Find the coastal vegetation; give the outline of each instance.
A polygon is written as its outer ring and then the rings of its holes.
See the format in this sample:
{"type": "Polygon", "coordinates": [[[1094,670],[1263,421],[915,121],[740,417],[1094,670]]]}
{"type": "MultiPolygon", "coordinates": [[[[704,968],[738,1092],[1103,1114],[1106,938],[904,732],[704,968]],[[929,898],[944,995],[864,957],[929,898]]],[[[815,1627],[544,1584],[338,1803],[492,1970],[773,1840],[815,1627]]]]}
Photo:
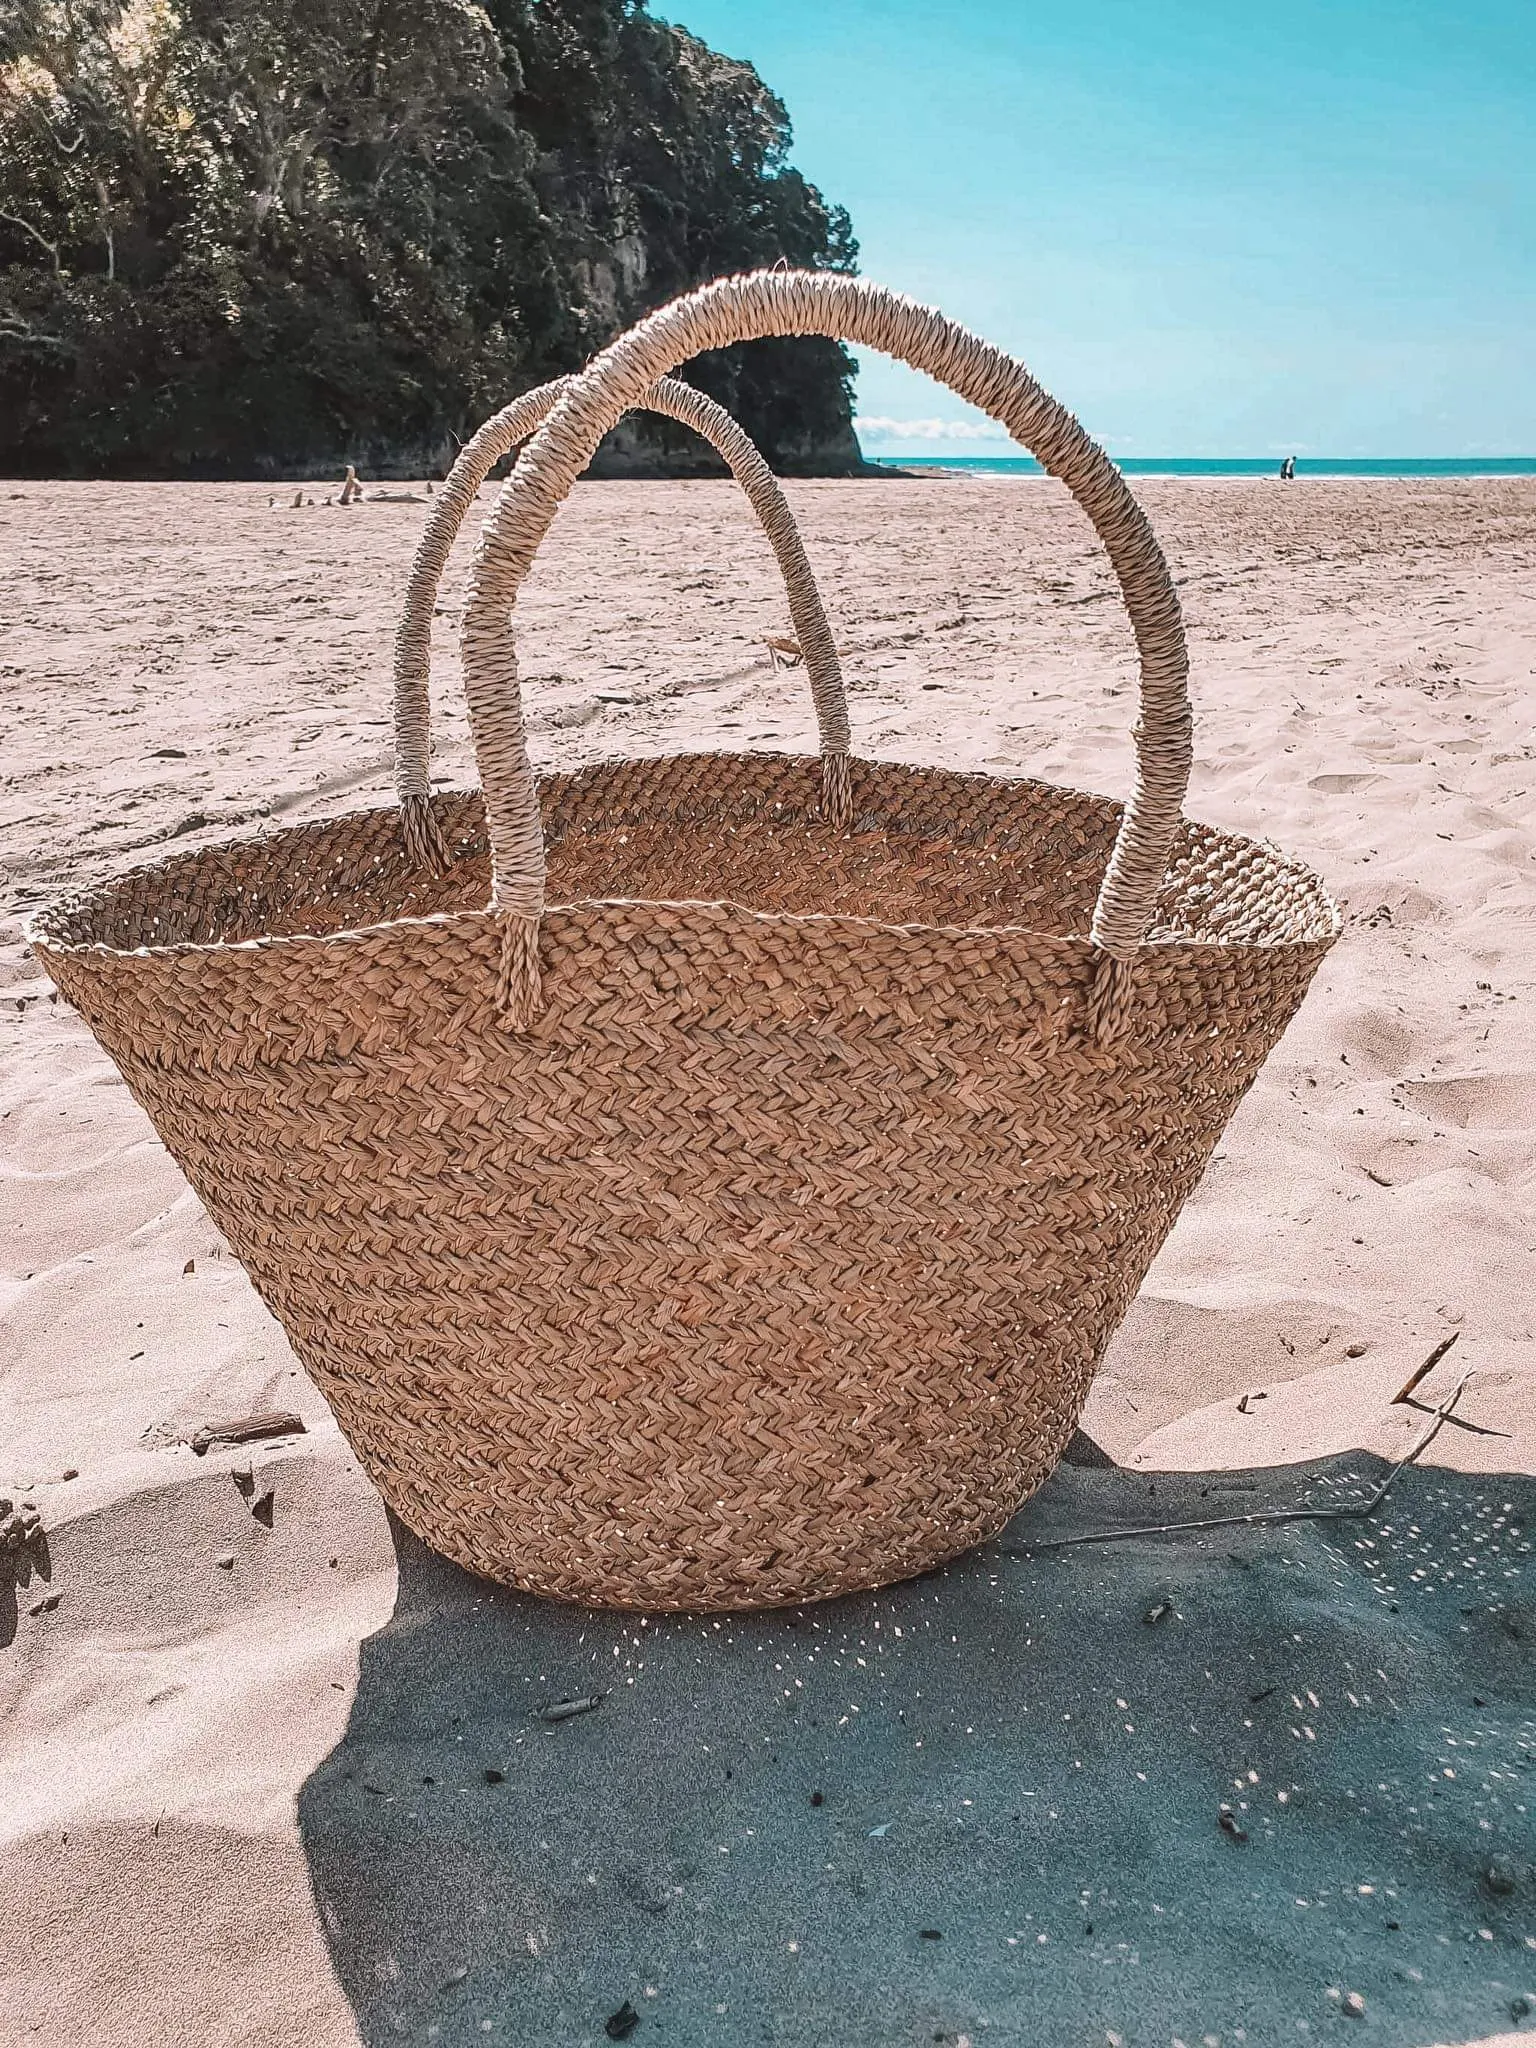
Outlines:
{"type": "MultiPolygon", "coordinates": [[[[792,168],[787,110],[754,71],[628,0],[9,0],[0,20],[0,465],[13,474],[257,475],[360,464],[376,472],[442,467],[476,424],[521,389],[573,367],[651,306],[710,276],[776,262],[849,270],[857,253],[848,217],[792,168]]],[[[698,359],[685,373],[728,406],[779,469],[798,473],[855,470],[850,357],[834,343],[810,339],[764,342],[698,359]]],[[[610,470],[709,466],[677,428],[649,421],[627,425],[604,451],[610,470]]]]}

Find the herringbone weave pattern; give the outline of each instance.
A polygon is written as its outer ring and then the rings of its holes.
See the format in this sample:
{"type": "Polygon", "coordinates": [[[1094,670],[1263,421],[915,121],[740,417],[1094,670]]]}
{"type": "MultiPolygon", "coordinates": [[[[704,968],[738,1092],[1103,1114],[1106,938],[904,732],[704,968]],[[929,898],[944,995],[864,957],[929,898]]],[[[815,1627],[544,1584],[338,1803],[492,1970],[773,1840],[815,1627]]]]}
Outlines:
{"type": "Polygon", "coordinates": [[[559,1598],[640,1608],[724,1608],[818,1598],[912,1574],[993,1534],[1056,1464],[1105,1343],[1242,1093],[1297,1005],[1338,924],[1321,884],[1268,847],[1185,826],[1112,1044],[1084,1031],[1097,956],[1085,933],[1121,815],[1115,804],[1033,783],[855,762],[851,832],[822,822],[819,765],[810,757],[698,756],[599,766],[542,785],[551,901],[541,932],[544,1007],[525,1032],[511,1032],[493,1000],[501,948],[480,799],[436,797],[433,823],[454,858],[446,875],[412,859],[391,809],[172,859],[54,908],[32,930],[46,967],[91,1024],[278,1317],[388,1502],[428,1542],[471,1569],[559,1598]]]}

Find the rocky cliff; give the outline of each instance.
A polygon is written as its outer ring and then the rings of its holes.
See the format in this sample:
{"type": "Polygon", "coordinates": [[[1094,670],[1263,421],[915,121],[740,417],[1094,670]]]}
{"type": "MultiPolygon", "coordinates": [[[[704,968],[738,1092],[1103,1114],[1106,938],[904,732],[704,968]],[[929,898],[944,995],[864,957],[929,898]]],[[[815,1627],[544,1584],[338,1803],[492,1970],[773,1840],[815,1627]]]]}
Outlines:
{"type": "MultiPolygon", "coordinates": [[[[710,276],[776,261],[847,270],[857,255],[847,216],[793,170],[786,110],[754,71],[648,14],[639,0],[166,0],[13,0],[0,15],[0,466],[12,473],[187,475],[321,474],[351,460],[375,474],[442,468],[481,419],[521,389],[574,366],[649,307],[710,276]]],[[[851,425],[851,359],[832,343],[782,340],[703,357],[685,372],[731,407],[774,464],[790,473],[849,473],[861,465],[851,425]]],[[[714,465],[682,432],[649,422],[625,425],[599,456],[607,474],[685,473],[714,465]]]]}

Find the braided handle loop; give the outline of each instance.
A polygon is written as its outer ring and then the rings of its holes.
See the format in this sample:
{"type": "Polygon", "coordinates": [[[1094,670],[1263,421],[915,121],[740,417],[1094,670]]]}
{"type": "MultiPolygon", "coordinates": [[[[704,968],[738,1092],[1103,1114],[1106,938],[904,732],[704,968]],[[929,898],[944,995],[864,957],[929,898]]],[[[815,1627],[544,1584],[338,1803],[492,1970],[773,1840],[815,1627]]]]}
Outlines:
{"type": "MultiPolygon", "coordinates": [[[[431,812],[429,798],[431,626],[441,578],[459,530],[491,468],[543,424],[575,380],[567,376],[528,391],[486,422],[460,451],[425,530],[410,573],[394,657],[396,784],[405,836],[414,860],[442,872],[449,857],[431,812]]],[[[640,396],[635,409],[652,411],[690,428],[715,447],[744,491],[772,547],[785,583],[788,605],[815,704],[823,763],[823,803],[832,824],[846,825],[851,805],[848,761],[850,729],[840,665],[826,613],[790,507],[777,480],[751,439],[720,405],[690,385],[665,377],[640,396]]]]}
{"type": "Polygon", "coordinates": [[[1097,531],[1119,582],[1140,654],[1141,717],[1136,732],[1137,778],[1097,900],[1090,933],[1103,970],[1095,990],[1094,1029],[1104,1036],[1124,1009],[1129,964],[1148,929],[1181,814],[1192,754],[1186,647],[1178,602],[1157,539],[1119,472],[1065,408],[1043,391],[1023,365],[930,309],[859,278],[827,273],[770,270],[720,280],[659,310],[611,345],[569,387],[526,451],[484,525],[476,554],[460,641],[473,736],[485,788],[493,861],[492,907],[505,919],[501,999],[514,1025],[538,1010],[537,926],[544,902],[544,860],[537,795],[526,751],[511,616],[519,588],[557,510],[605,434],[659,377],[698,353],[765,336],[819,334],[872,347],[926,372],[999,422],[1071,491],[1097,531]]]}

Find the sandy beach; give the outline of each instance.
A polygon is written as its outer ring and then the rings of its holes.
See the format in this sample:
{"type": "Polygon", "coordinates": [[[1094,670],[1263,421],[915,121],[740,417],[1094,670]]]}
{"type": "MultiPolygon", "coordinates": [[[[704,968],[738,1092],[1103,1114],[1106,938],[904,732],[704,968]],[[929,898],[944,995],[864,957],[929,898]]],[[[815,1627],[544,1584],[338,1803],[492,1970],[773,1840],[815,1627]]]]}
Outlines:
{"type": "MultiPolygon", "coordinates": [[[[911,1586],[773,1616],[652,1621],[554,1608],[473,1581],[392,1528],[320,1398],[112,1067],[25,949],[23,915],[64,888],[179,848],[389,799],[391,639],[428,498],[415,484],[345,510],[256,485],[0,484],[0,838],[7,884],[0,938],[0,1495],[39,1509],[46,1539],[12,1591],[0,1576],[0,2043],[81,2044],[603,2043],[633,2008],[637,2048],[1003,2043],[1035,2048],[1222,2048],[1356,2038],[1394,2048],[1506,2043],[1536,2031],[1536,1344],[1536,478],[1429,482],[1137,480],[1186,604],[1198,728],[1192,816],[1272,838],[1319,869],[1345,912],[1345,934],[1238,1114],[1110,1350],[1083,1421],[1090,1440],[994,1546],[911,1586]],[[1070,1534],[1364,1499],[1467,1373],[1456,1410],[1377,1514],[1042,1551],[1070,1534]],[[297,1411],[303,1435],[196,1455],[199,1427],[266,1408],[297,1411]],[[541,1705],[601,1692],[599,1710],[547,1725],[541,1705]],[[1392,1397],[1436,1345],[1457,1341],[1407,1403],[1392,1397]]],[[[1036,776],[1120,796],[1131,778],[1135,652],[1094,535],[1054,484],[978,477],[787,485],[845,661],[856,752],[1036,776]]],[[[815,731],[803,675],[769,660],[788,622],[771,555],[732,485],[583,484],[560,516],[521,608],[530,735],[541,764],[714,746],[810,747],[815,731]]],[[[455,647],[468,542],[441,595],[433,772],[448,786],[474,781],[455,647]]]]}

